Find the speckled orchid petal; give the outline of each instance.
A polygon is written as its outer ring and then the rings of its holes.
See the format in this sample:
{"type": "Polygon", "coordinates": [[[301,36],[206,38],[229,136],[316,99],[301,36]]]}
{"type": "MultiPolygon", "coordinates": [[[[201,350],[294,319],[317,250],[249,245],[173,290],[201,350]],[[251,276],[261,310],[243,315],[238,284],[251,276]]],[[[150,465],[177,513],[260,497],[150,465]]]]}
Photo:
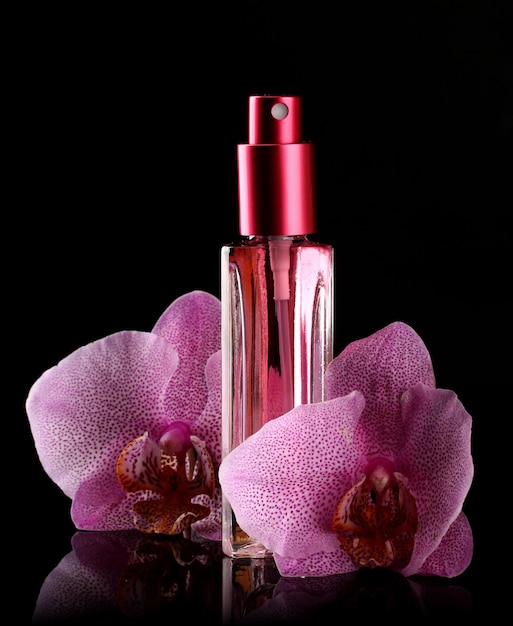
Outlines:
{"type": "MultiPolygon", "coordinates": [[[[430,387],[435,387],[435,379],[430,355],[423,341],[411,327],[402,322],[393,322],[370,336],[350,343],[341,353],[328,364],[326,375],[327,399],[346,395],[356,389],[362,392],[366,400],[366,405],[362,417],[362,428],[367,430],[379,444],[381,451],[391,453],[396,449],[402,432],[400,404],[402,392],[420,381],[430,387]]],[[[373,451],[369,447],[368,454],[373,451]]]]}
{"type": "Polygon", "coordinates": [[[448,529],[437,548],[427,557],[417,573],[421,575],[430,575],[441,576],[451,578],[459,575],[464,572],[471,562],[473,554],[473,535],[469,521],[465,514],[462,511],[448,529]]]}
{"type": "MultiPolygon", "coordinates": [[[[451,525],[459,515],[473,479],[473,462],[471,454],[471,418],[453,391],[441,389],[432,389],[418,383],[403,394],[402,412],[405,433],[403,444],[397,453],[397,462],[408,479],[409,486],[415,497],[419,522],[413,554],[410,563],[404,570],[405,575],[416,573],[439,545],[451,525]]],[[[462,563],[467,564],[467,548],[461,554],[462,563]]],[[[454,554],[449,554],[449,560],[455,561],[454,554]]],[[[456,547],[451,545],[446,547],[451,552],[456,547]]],[[[464,541],[462,546],[468,545],[468,541],[464,541]]]]}
{"type": "MultiPolygon", "coordinates": [[[[220,300],[211,294],[201,291],[193,291],[182,296],[174,301],[160,317],[152,330],[153,333],[164,338],[179,352],[179,366],[172,385],[169,386],[166,399],[166,404],[169,414],[173,419],[194,420],[200,416],[205,407],[209,392],[205,376],[205,367],[210,356],[221,349],[221,307],[220,300]]],[[[221,385],[220,377],[217,384],[221,385]]]]}
{"type": "MultiPolygon", "coordinates": [[[[221,412],[222,408],[221,387],[221,351],[219,350],[210,357],[205,368],[205,374],[208,390],[208,399],[203,412],[195,422],[195,433],[208,444],[208,449],[212,458],[216,473],[221,461],[221,412]]],[[[205,518],[196,522],[194,528],[201,536],[213,540],[221,540],[222,536],[221,528],[222,524],[221,514],[222,504],[222,498],[221,489],[216,485],[211,501],[207,500],[205,496],[199,495],[194,501],[205,506],[210,506],[210,514],[205,518]]]]}
{"type": "Polygon", "coordinates": [[[215,463],[220,464],[221,460],[221,430],[220,426],[221,422],[222,402],[221,385],[222,377],[221,373],[222,363],[222,359],[221,350],[219,350],[208,359],[205,369],[204,375],[208,390],[208,397],[204,409],[201,414],[195,422],[194,427],[195,434],[200,438],[208,442],[209,446],[209,451],[215,463]]]}
{"type": "Polygon", "coordinates": [[[98,467],[96,471],[88,474],[80,483],[73,498],[71,508],[71,517],[77,529],[98,531],[121,530],[128,530],[134,528],[134,517],[133,508],[135,500],[132,494],[127,494],[120,490],[119,485],[115,488],[113,483],[102,467],[98,467]]]}
{"type": "MultiPolygon", "coordinates": [[[[274,551],[278,567],[282,558],[290,559],[294,562],[316,554],[316,565],[322,570],[322,574],[332,573],[333,562],[340,568],[346,562],[337,539],[331,528],[333,515],[340,498],[351,486],[352,473],[361,454],[354,439],[355,428],[366,402],[358,391],[323,403],[298,406],[288,413],[270,421],[226,456],[219,469],[219,478],[223,491],[230,502],[240,525],[248,534],[274,551]]],[[[294,575],[321,575],[308,570],[294,575]]],[[[284,575],[290,574],[288,568],[280,572],[284,575]]]]}
{"type": "Polygon", "coordinates": [[[115,467],[120,451],[133,439],[147,431],[156,439],[168,420],[163,401],[164,393],[177,367],[178,361],[176,350],[164,339],[154,334],[134,331],[126,331],[111,335],[80,348],[43,374],[32,387],[27,398],[26,408],[37,452],[46,472],[74,502],[72,512],[74,524],[80,529],[120,529],[133,527],[132,513],[117,479],[115,467]],[[92,517],[84,511],[97,507],[97,513],[92,517]],[[109,523],[102,523],[101,516],[109,516],[109,523]]]}
{"type": "Polygon", "coordinates": [[[160,494],[162,494],[166,486],[163,482],[161,474],[162,467],[162,450],[157,443],[150,438],[147,432],[146,433],[130,442],[125,448],[117,460],[117,475],[124,489],[129,492],[136,492],[142,490],[152,490],[160,494]]]}
{"type": "Polygon", "coordinates": [[[354,564],[348,555],[341,549],[332,549],[332,550],[318,552],[302,558],[288,557],[282,556],[275,552],[274,559],[280,573],[283,577],[315,577],[349,573],[355,571],[354,564]]]}

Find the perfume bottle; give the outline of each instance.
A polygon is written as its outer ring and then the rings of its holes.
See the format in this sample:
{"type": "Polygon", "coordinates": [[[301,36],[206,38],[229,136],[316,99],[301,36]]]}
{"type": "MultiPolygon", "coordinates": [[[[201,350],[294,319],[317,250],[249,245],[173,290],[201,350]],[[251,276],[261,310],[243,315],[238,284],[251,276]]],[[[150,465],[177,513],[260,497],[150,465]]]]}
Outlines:
{"type": "MultiPolygon", "coordinates": [[[[238,145],[239,198],[239,220],[240,240],[223,246],[221,251],[222,352],[223,406],[222,429],[223,457],[269,421],[301,404],[323,401],[325,394],[325,369],[333,353],[333,246],[308,239],[316,228],[313,143],[302,140],[302,99],[297,96],[256,95],[249,98],[249,143],[238,145]]],[[[251,538],[239,526],[228,500],[223,495],[223,552],[230,557],[264,558],[273,556],[271,551],[251,538]]]]}

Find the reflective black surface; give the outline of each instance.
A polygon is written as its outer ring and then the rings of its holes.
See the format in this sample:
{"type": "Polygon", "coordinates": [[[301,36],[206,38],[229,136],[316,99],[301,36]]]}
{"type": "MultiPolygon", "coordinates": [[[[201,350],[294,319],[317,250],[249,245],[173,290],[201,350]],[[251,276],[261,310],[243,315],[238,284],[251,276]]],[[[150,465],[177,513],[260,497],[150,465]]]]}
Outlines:
{"type": "Polygon", "coordinates": [[[78,532],[72,536],[72,548],[44,580],[38,595],[33,618],[35,624],[64,623],[91,624],[100,619],[116,624],[139,622],[152,623],[186,620],[217,624],[313,623],[336,615],[341,619],[354,619],[364,623],[382,619],[399,622],[432,623],[441,618],[471,616],[476,608],[472,593],[461,580],[447,580],[429,577],[406,578],[387,570],[361,570],[352,574],[315,578],[281,578],[272,559],[261,560],[229,559],[221,555],[219,542],[192,541],[182,538],[152,538],[135,531],[119,532],[78,532]]]}

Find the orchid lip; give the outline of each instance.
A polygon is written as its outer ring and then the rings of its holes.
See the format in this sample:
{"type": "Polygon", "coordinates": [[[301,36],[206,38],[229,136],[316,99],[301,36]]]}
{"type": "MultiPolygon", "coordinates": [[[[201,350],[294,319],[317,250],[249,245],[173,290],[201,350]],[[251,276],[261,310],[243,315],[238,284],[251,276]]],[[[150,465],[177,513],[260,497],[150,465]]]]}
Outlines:
{"type": "Polygon", "coordinates": [[[339,502],[333,520],[333,529],[337,536],[342,548],[358,566],[369,567],[386,567],[398,570],[404,567],[409,563],[413,549],[418,522],[416,500],[408,488],[406,478],[396,470],[393,463],[388,459],[380,457],[368,461],[364,474],[357,483],[350,488],[339,502]]]}
{"type": "Polygon", "coordinates": [[[210,454],[202,441],[190,433],[189,425],[180,422],[175,429],[171,428],[165,432],[170,435],[170,441],[180,450],[170,453],[163,449],[145,433],[128,444],[118,458],[116,469],[119,481],[125,492],[138,494],[133,507],[135,525],[141,530],[148,533],[177,534],[187,530],[192,523],[210,515],[210,507],[193,501],[197,496],[205,495],[212,499],[214,490],[214,467],[210,454]],[[185,443],[188,434],[188,445],[185,443]]]}

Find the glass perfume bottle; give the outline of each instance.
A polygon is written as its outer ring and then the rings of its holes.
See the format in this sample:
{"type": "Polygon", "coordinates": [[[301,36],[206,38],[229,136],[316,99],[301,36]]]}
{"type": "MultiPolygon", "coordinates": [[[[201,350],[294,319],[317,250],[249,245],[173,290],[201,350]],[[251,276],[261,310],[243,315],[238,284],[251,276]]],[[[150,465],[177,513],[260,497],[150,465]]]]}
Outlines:
{"type": "MultiPolygon", "coordinates": [[[[221,247],[221,266],[223,412],[222,423],[223,457],[269,421],[299,405],[324,400],[324,369],[333,356],[333,246],[309,240],[315,228],[313,143],[302,141],[302,102],[299,96],[265,96],[249,97],[249,143],[238,145],[240,240],[221,247]]],[[[228,500],[223,496],[223,552],[230,557],[271,557],[271,551],[248,536],[239,526],[228,500]]]]}

